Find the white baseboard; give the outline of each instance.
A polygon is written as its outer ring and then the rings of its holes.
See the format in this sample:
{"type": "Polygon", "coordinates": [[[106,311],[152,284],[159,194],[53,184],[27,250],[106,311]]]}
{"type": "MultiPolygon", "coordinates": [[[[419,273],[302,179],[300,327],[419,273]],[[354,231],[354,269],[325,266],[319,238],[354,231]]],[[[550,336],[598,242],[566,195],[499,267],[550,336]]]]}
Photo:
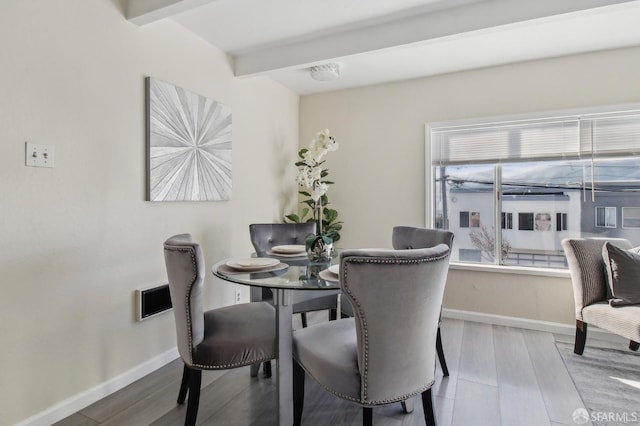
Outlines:
{"type": "MultiPolygon", "coordinates": [[[[496,325],[527,329],[574,336],[575,334],[575,325],[552,322],[523,318],[497,315],[477,312],[459,310],[443,308],[442,317],[496,325]]],[[[594,338],[616,343],[621,343],[628,342],[622,337],[599,328],[589,325],[588,338],[594,338]]]]}
{"type": "Polygon", "coordinates": [[[174,360],[179,356],[177,348],[173,348],[115,377],[92,388],[71,397],[41,412],[18,423],[17,426],[48,426],[65,418],[101,399],[119,390],[174,360]]]}

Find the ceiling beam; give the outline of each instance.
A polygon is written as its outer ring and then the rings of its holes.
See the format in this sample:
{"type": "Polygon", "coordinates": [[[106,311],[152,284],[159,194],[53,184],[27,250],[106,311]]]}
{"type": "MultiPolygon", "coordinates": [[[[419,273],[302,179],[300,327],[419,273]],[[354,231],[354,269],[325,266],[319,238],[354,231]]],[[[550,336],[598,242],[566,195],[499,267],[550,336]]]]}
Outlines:
{"type": "Polygon", "coordinates": [[[474,31],[485,30],[506,25],[591,9],[588,13],[598,13],[595,8],[630,2],[631,0],[483,0],[460,6],[423,14],[400,20],[303,40],[296,42],[244,52],[240,52],[235,55],[235,76],[251,76],[282,69],[299,68],[352,55],[419,43],[425,43],[439,38],[462,35],[474,31]]]}
{"type": "Polygon", "coordinates": [[[143,25],[160,20],[197,7],[210,3],[216,0],[128,0],[126,8],[126,19],[138,25],[143,25]]]}

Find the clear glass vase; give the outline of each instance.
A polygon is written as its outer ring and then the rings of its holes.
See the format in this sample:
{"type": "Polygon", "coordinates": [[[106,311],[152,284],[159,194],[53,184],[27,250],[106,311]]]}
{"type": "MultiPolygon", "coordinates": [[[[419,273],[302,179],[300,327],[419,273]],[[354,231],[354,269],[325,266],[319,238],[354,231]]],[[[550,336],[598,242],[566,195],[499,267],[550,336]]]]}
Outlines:
{"type": "Polygon", "coordinates": [[[330,237],[323,235],[322,228],[323,208],[321,199],[315,202],[314,214],[314,218],[317,224],[316,235],[310,236],[306,241],[306,249],[308,258],[314,262],[323,262],[331,260],[333,252],[333,241],[330,237]]]}

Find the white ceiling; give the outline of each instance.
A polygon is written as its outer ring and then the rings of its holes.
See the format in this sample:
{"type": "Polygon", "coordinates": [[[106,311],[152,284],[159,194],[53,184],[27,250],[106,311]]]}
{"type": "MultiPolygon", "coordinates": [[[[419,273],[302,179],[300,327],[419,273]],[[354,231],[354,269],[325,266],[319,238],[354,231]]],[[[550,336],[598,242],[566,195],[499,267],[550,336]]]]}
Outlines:
{"type": "Polygon", "coordinates": [[[172,19],[234,57],[235,73],[239,78],[266,75],[301,94],[306,94],[388,82],[515,62],[614,48],[640,45],[640,0],[298,0],[129,0],[127,14],[128,20],[143,25],[161,19],[172,19]],[[309,78],[308,67],[327,62],[338,62],[341,72],[339,80],[319,82],[309,78]]]}

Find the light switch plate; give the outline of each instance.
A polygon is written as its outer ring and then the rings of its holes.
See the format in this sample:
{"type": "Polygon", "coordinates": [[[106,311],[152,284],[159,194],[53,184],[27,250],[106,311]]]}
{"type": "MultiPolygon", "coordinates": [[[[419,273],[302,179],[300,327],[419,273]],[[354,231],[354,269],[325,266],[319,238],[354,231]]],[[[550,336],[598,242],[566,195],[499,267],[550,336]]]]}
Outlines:
{"type": "Polygon", "coordinates": [[[55,149],[53,145],[49,145],[37,144],[29,142],[25,142],[25,165],[32,167],[43,167],[52,168],[54,167],[55,149]]]}

